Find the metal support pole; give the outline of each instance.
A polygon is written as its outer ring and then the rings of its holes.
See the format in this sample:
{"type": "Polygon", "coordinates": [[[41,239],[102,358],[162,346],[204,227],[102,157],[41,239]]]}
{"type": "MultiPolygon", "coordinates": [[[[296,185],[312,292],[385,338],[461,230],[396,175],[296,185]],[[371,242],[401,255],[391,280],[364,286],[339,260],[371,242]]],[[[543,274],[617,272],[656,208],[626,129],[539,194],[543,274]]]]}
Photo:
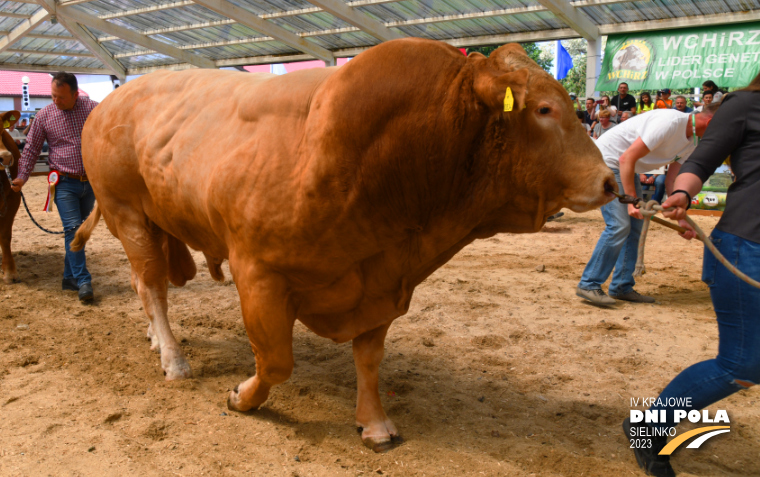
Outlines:
{"type": "Polygon", "coordinates": [[[595,90],[597,80],[601,70],[601,37],[596,40],[588,40],[587,45],[586,85],[586,97],[593,97],[598,100],[599,92],[595,90]]]}

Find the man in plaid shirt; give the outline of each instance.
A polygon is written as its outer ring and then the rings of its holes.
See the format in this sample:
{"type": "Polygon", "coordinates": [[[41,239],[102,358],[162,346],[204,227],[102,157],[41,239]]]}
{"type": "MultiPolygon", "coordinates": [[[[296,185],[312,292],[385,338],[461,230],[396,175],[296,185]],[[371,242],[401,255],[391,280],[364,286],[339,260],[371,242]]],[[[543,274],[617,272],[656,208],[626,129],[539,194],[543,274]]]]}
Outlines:
{"type": "Polygon", "coordinates": [[[71,73],[59,72],[53,78],[51,88],[53,103],[45,107],[38,113],[27,138],[27,143],[20,160],[18,177],[12,182],[12,190],[19,192],[26,182],[35,164],[46,139],[49,146],[49,161],[50,169],[59,172],[59,182],[56,186],[55,203],[64,226],[65,238],[65,257],[62,289],[78,291],[79,300],[90,301],[93,297],[91,276],[87,269],[84,249],[79,252],[70,252],[70,244],[83,220],[89,215],[94,205],[95,198],[84,169],[81,150],[81,133],[86,119],[98,103],[85,97],[79,97],[77,78],[71,73]]]}

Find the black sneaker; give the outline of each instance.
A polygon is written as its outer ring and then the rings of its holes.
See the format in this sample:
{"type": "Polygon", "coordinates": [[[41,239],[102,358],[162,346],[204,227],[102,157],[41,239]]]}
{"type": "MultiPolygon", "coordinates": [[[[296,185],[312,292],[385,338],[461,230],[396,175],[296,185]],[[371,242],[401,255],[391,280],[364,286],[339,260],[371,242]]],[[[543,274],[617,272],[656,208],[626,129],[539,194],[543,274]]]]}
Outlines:
{"type": "Polygon", "coordinates": [[[72,279],[74,278],[68,279],[64,278],[62,281],[62,290],[67,291],[78,291],[79,289],[76,279],[72,279]]]}
{"type": "Polygon", "coordinates": [[[94,296],[93,289],[91,283],[85,283],[80,287],[78,289],[78,294],[79,300],[85,302],[92,301],[94,296]]]}
{"type": "Polygon", "coordinates": [[[639,467],[643,469],[647,475],[658,477],[675,477],[676,475],[669,461],[671,456],[662,456],[658,454],[667,443],[667,437],[661,436],[645,437],[641,439],[636,438],[640,435],[646,436],[648,433],[635,430],[632,435],[632,429],[644,429],[651,428],[645,423],[630,424],[630,418],[626,418],[623,423],[624,433],[633,446],[636,440],[651,440],[651,448],[633,448],[634,453],[639,467]]]}

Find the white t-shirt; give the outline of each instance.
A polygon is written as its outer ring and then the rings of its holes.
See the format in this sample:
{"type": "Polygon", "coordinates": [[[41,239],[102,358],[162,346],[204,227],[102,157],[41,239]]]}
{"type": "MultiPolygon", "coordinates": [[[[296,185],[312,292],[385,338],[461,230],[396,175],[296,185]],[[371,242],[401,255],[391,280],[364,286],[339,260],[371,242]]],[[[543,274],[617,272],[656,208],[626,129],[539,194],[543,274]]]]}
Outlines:
{"type": "Polygon", "coordinates": [[[676,161],[682,165],[694,150],[695,146],[692,139],[686,137],[687,127],[691,129],[690,115],[673,109],[656,109],[645,114],[637,115],[618,125],[604,134],[596,142],[606,164],[612,169],[619,170],[619,157],[640,137],[651,153],[638,160],[635,169],[636,173],[643,173],[676,161]]]}

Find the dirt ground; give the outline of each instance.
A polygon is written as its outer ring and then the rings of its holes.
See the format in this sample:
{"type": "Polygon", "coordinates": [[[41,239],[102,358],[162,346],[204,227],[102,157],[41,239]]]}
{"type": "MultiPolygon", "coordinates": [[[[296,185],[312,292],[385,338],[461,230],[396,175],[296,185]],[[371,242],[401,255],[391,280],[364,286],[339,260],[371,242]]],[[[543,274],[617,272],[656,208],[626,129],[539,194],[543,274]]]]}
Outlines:
{"type": "MultiPolygon", "coordinates": [[[[501,235],[472,244],[417,288],[409,313],[395,322],[388,336],[380,382],[385,408],[406,440],[403,445],[385,454],[374,454],[362,445],[354,425],[356,382],[350,343],[339,345],[316,336],[297,323],[294,335],[296,366],[291,380],[275,388],[266,404],[252,416],[226,410],[227,391],[254,373],[255,362],[243,329],[235,284],[212,282],[201,253],[194,253],[200,272],[186,287],[170,289],[170,320],[196,376],[181,382],[164,382],[158,355],[148,349],[146,316],[129,284],[129,266],[121,245],[101,222],[87,248],[96,297],[94,305],[79,304],[75,293],[60,291],[63,262],[63,237],[43,234],[32,225],[22,206],[17,217],[13,245],[22,283],[0,286],[0,475],[99,475],[232,475],[315,476],[351,475],[436,476],[608,476],[641,475],[620,427],[634,398],[655,397],[675,374],[692,363],[716,355],[717,329],[707,287],[700,281],[702,248],[698,242],[687,243],[670,231],[654,224],[647,247],[647,274],[638,281],[638,291],[657,297],[656,305],[621,304],[609,310],[585,304],[573,292],[603,226],[600,212],[567,215],[533,235],[501,235]]],[[[757,391],[748,389],[710,408],[728,410],[733,431],[708,441],[699,449],[679,449],[672,461],[682,476],[760,476],[757,391]]],[[[24,188],[35,212],[44,204],[45,178],[35,177],[24,188]]],[[[61,229],[58,215],[34,213],[45,226],[61,229]]],[[[698,223],[710,231],[718,219],[698,216],[698,223]]]]}

